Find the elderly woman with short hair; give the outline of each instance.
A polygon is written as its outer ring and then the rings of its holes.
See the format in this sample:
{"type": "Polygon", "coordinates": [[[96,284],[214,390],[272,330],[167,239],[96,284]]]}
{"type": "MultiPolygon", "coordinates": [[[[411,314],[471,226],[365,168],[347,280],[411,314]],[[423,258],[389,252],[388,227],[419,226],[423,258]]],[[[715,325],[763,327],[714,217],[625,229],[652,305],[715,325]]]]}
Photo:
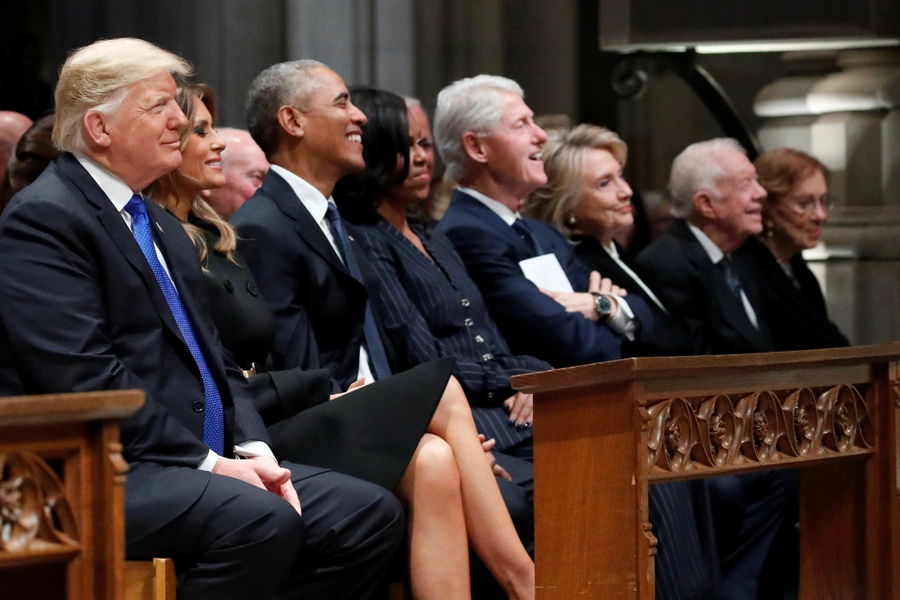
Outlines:
{"type": "Polygon", "coordinates": [[[622,174],[627,157],[627,146],[616,133],[599,126],[582,124],[570,131],[551,136],[541,153],[548,182],[536,190],[526,199],[523,214],[551,224],[575,244],[575,255],[591,269],[595,270],[631,295],[641,296],[654,313],[654,320],[649,327],[644,326],[634,341],[623,344],[623,354],[635,356],[689,354],[691,350],[688,336],[680,323],[676,322],[654,292],[641,278],[629,255],[615,244],[615,237],[632,226],[634,221],[631,202],[632,191],[622,174]]]}
{"type": "Polygon", "coordinates": [[[814,157],[794,149],[782,148],[761,155],[755,162],[759,181],[769,194],[763,202],[763,231],[761,236],[749,238],[734,256],[761,292],[760,297],[764,318],[769,325],[776,350],[799,350],[848,346],[849,342],[836,325],[829,320],[823,295],[818,282],[803,258],[802,251],[817,245],[828,216],[829,207],[826,182],[827,168],[814,157]]]}

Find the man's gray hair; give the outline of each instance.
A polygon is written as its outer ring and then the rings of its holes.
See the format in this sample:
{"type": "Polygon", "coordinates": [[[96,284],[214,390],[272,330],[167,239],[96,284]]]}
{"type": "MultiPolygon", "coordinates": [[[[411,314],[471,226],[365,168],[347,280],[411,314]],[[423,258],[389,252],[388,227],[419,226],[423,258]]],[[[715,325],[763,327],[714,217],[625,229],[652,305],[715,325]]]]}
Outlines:
{"type": "Polygon", "coordinates": [[[309,97],[320,85],[319,80],[311,75],[313,70],[329,67],[323,63],[310,59],[303,59],[275,64],[262,71],[253,81],[249,87],[245,110],[248,129],[253,139],[269,158],[276,148],[278,137],[278,111],[283,106],[293,106],[301,110],[306,110],[309,97]]]}
{"type": "Polygon", "coordinates": [[[60,151],[76,151],[84,149],[83,126],[84,115],[90,110],[97,110],[105,114],[112,114],[118,108],[132,86],[154,78],[164,73],[169,73],[179,80],[191,76],[192,68],[185,60],[146,41],[134,38],[119,38],[99,41],[79,49],[68,58],[61,69],[55,93],[55,113],[52,141],[60,151]]]}
{"type": "Polygon", "coordinates": [[[438,95],[434,118],[434,134],[437,148],[451,178],[458,182],[465,176],[470,160],[466,153],[463,141],[464,135],[469,132],[484,136],[491,134],[501,120],[504,109],[504,96],[511,93],[524,98],[524,93],[520,85],[514,81],[505,77],[488,75],[480,75],[459,80],[445,87],[438,95]]]}
{"type": "Polygon", "coordinates": [[[692,212],[694,195],[700,191],[708,191],[715,199],[719,197],[718,185],[723,176],[727,175],[719,159],[720,154],[726,150],[736,151],[746,155],[746,150],[733,138],[717,138],[711,140],[695,143],[684,149],[673,161],[669,182],[669,190],[672,200],[672,215],[678,218],[685,218],[692,212]]]}

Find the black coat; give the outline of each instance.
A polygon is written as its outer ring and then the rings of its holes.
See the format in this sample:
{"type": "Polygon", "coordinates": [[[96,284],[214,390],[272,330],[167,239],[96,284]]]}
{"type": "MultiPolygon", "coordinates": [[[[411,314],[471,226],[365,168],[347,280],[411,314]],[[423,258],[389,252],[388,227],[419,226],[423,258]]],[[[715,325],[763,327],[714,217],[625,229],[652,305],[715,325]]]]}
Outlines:
{"type": "Polygon", "coordinates": [[[789,262],[798,285],[792,281],[769,249],[759,239],[752,237],[735,254],[735,258],[760,292],[761,307],[764,318],[772,333],[776,350],[803,350],[849,346],[849,341],[833,322],[829,320],[824,298],[818,282],[799,252],[789,262]]]}
{"type": "MultiPolygon", "coordinates": [[[[677,318],[659,308],[656,304],[627,271],[622,268],[602,246],[598,241],[591,237],[584,236],[578,239],[578,243],[575,247],[575,254],[588,268],[599,272],[602,277],[611,279],[613,284],[626,289],[627,293],[626,300],[636,297],[642,298],[654,316],[647,324],[639,329],[637,337],[633,342],[623,341],[622,350],[624,356],[664,356],[687,355],[692,353],[691,342],[685,325],[677,318]]],[[[620,259],[640,278],[639,268],[628,253],[622,249],[618,249],[620,259]]],[[[651,289],[659,300],[659,295],[651,289]]]]}
{"type": "Polygon", "coordinates": [[[681,319],[688,328],[694,355],[767,352],[775,349],[769,330],[761,312],[758,293],[752,281],[741,272],[737,263],[735,269],[745,293],[757,314],[759,330],[753,327],[740,300],[729,290],[724,274],[711,260],[684,220],[678,219],[665,232],[638,255],[637,262],[645,281],[675,317],[681,319]]]}

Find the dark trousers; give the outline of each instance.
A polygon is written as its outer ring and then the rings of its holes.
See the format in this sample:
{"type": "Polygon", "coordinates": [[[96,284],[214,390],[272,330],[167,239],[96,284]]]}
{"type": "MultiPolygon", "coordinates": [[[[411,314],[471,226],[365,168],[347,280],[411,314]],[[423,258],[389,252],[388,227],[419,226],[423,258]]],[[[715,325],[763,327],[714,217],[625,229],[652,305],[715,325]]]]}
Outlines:
{"type": "Polygon", "coordinates": [[[311,475],[303,467],[283,462],[293,473],[308,473],[292,479],[301,503],[302,517],[284,500],[269,492],[232,478],[181,467],[168,467],[183,470],[179,478],[208,478],[206,489],[192,506],[174,519],[161,514],[159,527],[141,539],[126,539],[128,559],[173,558],[178,571],[186,575],[178,597],[184,599],[283,599],[302,598],[357,599],[373,597],[384,576],[386,567],[404,538],[405,520],[400,503],[383,488],[331,471],[318,471],[311,475]]]}
{"type": "MultiPolygon", "coordinates": [[[[796,518],[798,476],[796,470],[780,470],[745,475],[716,477],[708,480],[718,551],[721,563],[723,600],[757,600],[763,569],[779,533],[785,530],[785,522],[796,518]]],[[[774,576],[781,581],[765,581],[765,590],[775,598],[781,598],[792,574],[782,572],[774,576]]],[[[799,552],[796,538],[789,538],[783,543],[791,546],[776,549],[790,562],[796,565],[794,558],[799,552]]]]}
{"type": "Polygon", "coordinates": [[[650,485],[648,490],[649,514],[657,544],[657,552],[655,560],[656,588],[656,600],[719,600],[719,571],[715,540],[710,513],[710,502],[705,481],[691,481],[650,485]]]}

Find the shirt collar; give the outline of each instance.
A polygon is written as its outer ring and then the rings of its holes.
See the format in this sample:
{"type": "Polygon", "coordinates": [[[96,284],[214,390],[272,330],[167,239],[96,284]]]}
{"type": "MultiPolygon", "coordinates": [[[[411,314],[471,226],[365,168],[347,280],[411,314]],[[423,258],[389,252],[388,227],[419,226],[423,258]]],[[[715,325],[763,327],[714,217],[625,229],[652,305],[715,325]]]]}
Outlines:
{"type": "Polygon", "coordinates": [[[75,157],[114,205],[117,211],[121,212],[135,193],[124,181],[80,152],[73,153],[75,157]]]}
{"type": "Polygon", "coordinates": [[[611,240],[609,248],[601,245],[608,254],[613,258],[619,260],[620,258],[615,242],[611,240]]]}
{"type": "Polygon", "coordinates": [[[713,264],[718,264],[724,256],[724,254],[720,248],[701,230],[692,224],[688,223],[688,225],[691,231],[708,255],[713,264]]]}
{"type": "Polygon", "coordinates": [[[290,186],[299,199],[302,204],[317,223],[321,222],[325,217],[329,203],[333,203],[333,199],[325,197],[322,193],[309,183],[294,173],[278,165],[271,165],[270,168],[283,178],[290,186]]]}
{"type": "Polygon", "coordinates": [[[503,220],[506,224],[511,226],[520,216],[518,212],[513,212],[505,205],[473,189],[460,186],[458,190],[471,196],[483,204],[503,220]]]}

